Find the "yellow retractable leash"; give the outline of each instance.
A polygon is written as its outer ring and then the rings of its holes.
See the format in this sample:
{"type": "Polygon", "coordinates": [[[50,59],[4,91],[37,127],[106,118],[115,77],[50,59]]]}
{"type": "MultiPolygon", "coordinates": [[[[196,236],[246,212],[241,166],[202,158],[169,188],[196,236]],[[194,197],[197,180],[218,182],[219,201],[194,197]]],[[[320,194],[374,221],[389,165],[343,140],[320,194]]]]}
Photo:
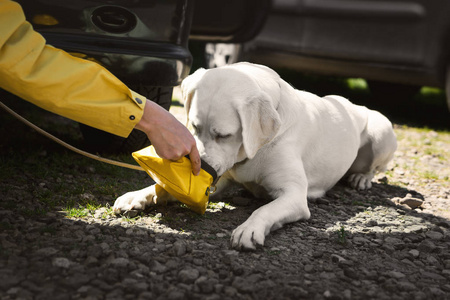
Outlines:
{"type": "Polygon", "coordinates": [[[153,146],[150,146],[138,151],[131,153],[135,160],[139,163],[140,167],[138,166],[104,158],[79,149],[61,140],[35,125],[15,112],[0,101],[0,106],[12,115],[38,132],[67,148],[77,153],[102,162],[139,171],[146,171],[157,184],[156,189],[156,194],[161,193],[161,189],[165,190],[181,202],[186,204],[192,210],[200,214],[204,214],[209,200],[209,195],[213,192],[210,187],[216,182],[218,178],[215,170],[210,166],[206,162],[202,161],[200,174],[197,176],[192,175],[192,167],[189,158],[184,157],[177,161],[172,161],[160,158],[157,154],[153,146]]]}

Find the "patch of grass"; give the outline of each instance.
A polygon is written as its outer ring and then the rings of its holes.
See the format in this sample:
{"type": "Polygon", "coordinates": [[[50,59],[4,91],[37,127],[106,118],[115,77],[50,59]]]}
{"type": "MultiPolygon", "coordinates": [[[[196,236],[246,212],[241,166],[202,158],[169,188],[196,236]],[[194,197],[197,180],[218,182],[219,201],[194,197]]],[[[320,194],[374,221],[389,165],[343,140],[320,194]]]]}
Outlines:
{"type": "Polygon", "coordinates": [[[364,206],[368,205],[366,203],[361,201],[353,200],[351,203],[352,206],[364,206]]]}
{"type": "Polygon", "coordinates": [[[132,224],[134,224],[142,217],[139,215],[134,217],[122,216],[122,221],[132,224]]]}
{"type": "Polygon", "coordinates": [[[336,232],[337,239],[336,237],[336,239],[339,244],[344,245],[348,242],[347,241],[348,234],[344,226],[345,225],[341,225],[341,226],[336,232]]]}
{"type": "Polygon", "coordinates": [[[82,207],[74,208],[76,207],[69,207],[64,210],[67,216],[67,217],[74,218],[84,218],[88,216],[89,212],[90,211],[82,207]]]}
{"type": "Polygon", "coordinates": [[[439,174],[438,176],[435,172],[426,170],[427,171],[419,172],[419,176],[423,178],[423,179],[434,180],[439,180],[439,174]]]}
{"type": "Polygon", "coordinates": [[[390,180],[389,180],[388,184],[393,186],[397,186],[401,188],[405,188],[409,185],[400,181],[390,180]]]}
{"type": "Polygon", "coordinates": [[[281,254],[281,250],[267,250],[266,252],[268,256],[277,256],[281,254]]]}
{"type": "Polygon", "coordinates": [[[116,216],[113,210],[113,207],[112,207],[108,205],[106,207],[106,211],[102,213],[103,214],[99,217],[102,219],[106,219],[110,217],[114,217],[116,216]]]}

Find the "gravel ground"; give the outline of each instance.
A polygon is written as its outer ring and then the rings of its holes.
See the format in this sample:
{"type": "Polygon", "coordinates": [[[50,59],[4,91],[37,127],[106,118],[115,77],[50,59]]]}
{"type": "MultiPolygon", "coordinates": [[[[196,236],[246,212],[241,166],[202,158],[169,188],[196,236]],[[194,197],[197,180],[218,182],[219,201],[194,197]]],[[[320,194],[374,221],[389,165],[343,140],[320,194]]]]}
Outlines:
{"type": "Polygon", "coordinates": [[[107,185],[93,189],[89,185],[109,175],[99,165],[78,167],[83,159],[59,149],[54,152],[40,150],[33,156],[33,149],[21,150],[26,165],[21,170],[11,169],[19,165],[7,161],[8,152],[3,146],[1,161],[10,174],[2,176],[0,206],[0,299],[445,299],[450,298],[450,191],[449,181],[450,133],[396,126],[399,143],[399,149],[387,173],[378,175],[372,190],[357,192],[340,183],[323,197],[310,202],[312,217],[307,221],[290,224],[268,236],[264,247],[254,252],[238,252],[229,248],[230,233],[264,202],[249,197],[244,191],[233,191],[225,202],[211,203],[204,217],[196,215],[180,204],[152,208],[133,218],[115,217],[110,208],[116,196],[131,189],[130,181],[144,181],[146,174],[118,176],[111,191],[103,192],[107,185]],[[85,205],[77,210],[71,210],[57,204],[38,214],[44,200],[48,202],[53,199],[60,201],[71,199],[80,203],[100,202],[100,206],[85,205]],[[46,163],[48,170],[37,170],[41,163],[46,163]],[[59,186],[71,191],[66,193],[59,186]]]}

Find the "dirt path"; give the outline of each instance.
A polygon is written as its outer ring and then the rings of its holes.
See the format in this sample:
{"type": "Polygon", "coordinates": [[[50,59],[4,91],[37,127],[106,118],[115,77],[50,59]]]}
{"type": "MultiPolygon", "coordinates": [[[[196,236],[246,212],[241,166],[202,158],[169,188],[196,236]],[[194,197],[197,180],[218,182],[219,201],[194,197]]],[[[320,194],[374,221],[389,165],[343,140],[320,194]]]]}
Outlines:
{"type": "Polygon", "coordinates": [[[396,126],[399,143],[399,150],[388,172],[377,177],[373,188],[366,192],[357,192],[340,183],[323,197],[309,203],[312,214],[310,221],[293,223],[271,234],[264,247],[254,252],[237,252],[229,248],[229,239],[232,230],[246,219],[262,202],[237,192],[224,202],[211,203],[205,215],[200,217],[181,205],[153,208],[134,218],[117,218],[112,214],[110,206],[118,195],[130,190],[144,187],[148,183],[147,175],[94,163],[62,149],[31,133],[15,138],[11,135],[9,144],[1,146],[0,223],[0,299],[428,299],[446,299],[450,297],[450,191],[449,178],[450,134],[396,126]]]}

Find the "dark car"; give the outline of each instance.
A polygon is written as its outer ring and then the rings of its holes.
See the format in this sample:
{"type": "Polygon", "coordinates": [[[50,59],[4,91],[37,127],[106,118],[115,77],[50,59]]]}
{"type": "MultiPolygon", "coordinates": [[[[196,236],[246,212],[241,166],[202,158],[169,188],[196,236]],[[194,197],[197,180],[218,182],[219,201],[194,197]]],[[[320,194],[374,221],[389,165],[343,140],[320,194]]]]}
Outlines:
{"type": "MultiPolygon", "coordinates": [[[[257,34],[264,22],[269,6],[269,1],[251,0],[214,1],[202,0],[112,0],[108,1],[94,0],[68,1],[38,0],[17,0],[22,6],[27,18],[36,30],[44,36],[49,44],[65,50],[73,55],[97,62],[108,69],[131,88],[168,109],[171,103],[173,87],[178,85],[189,74],[193,59],[188,47],[188,40],[193,39],[205,41],[242,43],[248,41],[257,34]]],[[[84,137],[93,150],[134,151],[148,144],[146,135],[135,129],[127,140],[84,125],[80,125],[84,137]]]]}
{"type": "Polygon", "coordinates": [[[371,89],[382,97],[390,93],[402,91],[408,94],[423,85],[445,88],[447,92],[447,99],[450,99],[450,1],[444,0],[328,0],[273,0],[272,9],[263,28],[254,40],[233,48],[228,45],[208,45],[210,56],[216,56],[216,61],[209,65],[219,64],[226,60],[220,58],[219,52],[230,61],[245,60],[266,65],[275,68],[286,68],[305,72],[350,77],[359,77],[367,79],[371,89]]]}

